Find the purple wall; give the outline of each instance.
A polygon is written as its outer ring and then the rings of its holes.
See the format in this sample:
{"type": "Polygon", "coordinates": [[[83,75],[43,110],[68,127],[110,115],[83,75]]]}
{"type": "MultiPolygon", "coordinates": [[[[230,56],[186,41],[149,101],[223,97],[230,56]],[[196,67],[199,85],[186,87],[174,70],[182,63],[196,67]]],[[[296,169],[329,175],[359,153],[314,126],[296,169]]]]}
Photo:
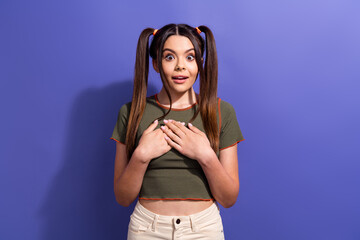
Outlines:
{"type": "MultiPolygon", "coordinates": [[[[194,26],[207,25],[213,30],[217,43],[219,59],[219,97],[232,103],[236,110],[239,122],[246,140],[239,144],[240,192],[237,204],[229,209],[221,209],[227,239],[265,240],[312,239],[360,239],[360,176],[360,126],[359,98],[360,82],[360,2],[347,0],[277,1],[258,0],[217,2],[201,1],[135,1],[124,4],[119,1],[10,1],[2,0],[0,4],[0,102],[1,106],[0,197],[0,239],[125,239],[128,218],[132,209],[122,207],[116,203],[113,191],[113,167],[115,144],[110,138],[119,107],[131,97],[131,84],[138,36],[145,27],[158,28],[168,23],[187,23],[194,26]]],[[[150,94],[159,91],[160,81],[152,71],[150,77],[150,94]]]]}

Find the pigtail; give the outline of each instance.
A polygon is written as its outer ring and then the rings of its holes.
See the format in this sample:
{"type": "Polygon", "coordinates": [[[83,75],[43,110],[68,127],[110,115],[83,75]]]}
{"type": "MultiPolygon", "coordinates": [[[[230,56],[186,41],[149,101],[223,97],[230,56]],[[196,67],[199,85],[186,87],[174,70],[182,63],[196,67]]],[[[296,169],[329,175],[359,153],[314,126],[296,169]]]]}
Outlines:
{"type": "Polygon", "coordinates": [[[162,42],[158,50],[157,57],[157,59],[156,60],[159,67],[159,71],[161,80],[163,84],[165,91],[169,100],[169,105],[170,105],[168,110],[164,115],[157,118],[158,121],[164,120],[166,116],[171,112],[172,108],[172,100],[171,95],[169,89],[169,84],[166,79],[166,77],[163,71],[162,66],[162,54],[161,49],[163,49],[164,42],[162,42]]]}
{"type": "Polygon", "coordinates": [[[211,146],[216,153],[219,149],[219,135],[220,131],[217,122],[217,116],[216,112],[217,106],[217,91],[218,69],[216,46],[214,37],[211,31],[208,27],[202,25],[198,27],[201,31],[205,33],[206,43],[206,56],[204,70],[200,72],[200,89],[199,110],[203,121],[203,125],[206,133],[210,142],[211,146]]]}
{"type": "Polygon", "coordinates": [[[145,28],[141,33],[138,42],[137,46],[135,66],[134,79],[134,84],[132,100],[130,112],[128,120],[127,130],[126,137],[126,150],[128,159],[130,159],[135,149],[135,144],[137,132],[139,125],[143,115],[146,103],[147,88],[148,84],[149,60],[149,38],[152,34],[154,30],[153,28],[145,28]]]}

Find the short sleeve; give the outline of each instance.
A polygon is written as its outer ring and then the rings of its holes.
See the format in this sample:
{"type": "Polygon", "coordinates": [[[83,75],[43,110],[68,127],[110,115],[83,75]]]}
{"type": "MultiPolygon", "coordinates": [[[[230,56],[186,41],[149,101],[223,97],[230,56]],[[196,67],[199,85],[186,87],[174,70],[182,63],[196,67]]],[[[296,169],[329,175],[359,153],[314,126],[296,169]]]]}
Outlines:
{"type": "Polygon", "coordinates": [[[113,132],[111,138],[112,139],[118,142],[125,144],[127,127],[128,118],[130,110],[130,103],[126,103],[128,104],[124,104],[120,109],[118,113],[117,121],[114,127],[113,132]]]}
{"type": "Polygon", "coordinates": [[[220,130],[219,149],[222,150],[226,148],[230,147],[240,142],[241,141],[245,140],[243,136],[239,125],[237,120],[236,113],[232,105],[229,103],[222,100],[218,100],[220,101],[219,107],[220,105],[220,130]]]}

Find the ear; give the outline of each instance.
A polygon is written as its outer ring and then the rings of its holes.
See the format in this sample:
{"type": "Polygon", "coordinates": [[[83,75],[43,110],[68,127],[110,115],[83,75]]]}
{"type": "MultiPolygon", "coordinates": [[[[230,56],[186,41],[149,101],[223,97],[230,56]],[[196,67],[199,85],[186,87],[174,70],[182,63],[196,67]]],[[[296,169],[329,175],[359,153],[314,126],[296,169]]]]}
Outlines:
{"type": "Polygon", "coordinates": [[[159,73],[159,70],[156,59],[152,59],[152,62],[154,70],[158,73],[159,73]]]}

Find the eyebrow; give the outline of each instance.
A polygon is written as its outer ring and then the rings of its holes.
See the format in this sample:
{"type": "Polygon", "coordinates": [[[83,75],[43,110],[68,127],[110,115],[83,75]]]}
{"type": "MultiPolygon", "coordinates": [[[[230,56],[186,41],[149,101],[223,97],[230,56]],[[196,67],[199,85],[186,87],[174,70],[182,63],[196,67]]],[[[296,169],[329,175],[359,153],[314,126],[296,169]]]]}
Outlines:
{"type": "MultiPolygon", "coordinates": [[[[167,51],[169,51],[175,54],[176,52],[174,50],[167,48],[165,48],[165,50],[164,48],[162,52],[167,51]]],[[[194,50],[195,52],[195,49],[193,48],[186,50],[185,53],[190,52],[188,51],[194,50]]]]}

